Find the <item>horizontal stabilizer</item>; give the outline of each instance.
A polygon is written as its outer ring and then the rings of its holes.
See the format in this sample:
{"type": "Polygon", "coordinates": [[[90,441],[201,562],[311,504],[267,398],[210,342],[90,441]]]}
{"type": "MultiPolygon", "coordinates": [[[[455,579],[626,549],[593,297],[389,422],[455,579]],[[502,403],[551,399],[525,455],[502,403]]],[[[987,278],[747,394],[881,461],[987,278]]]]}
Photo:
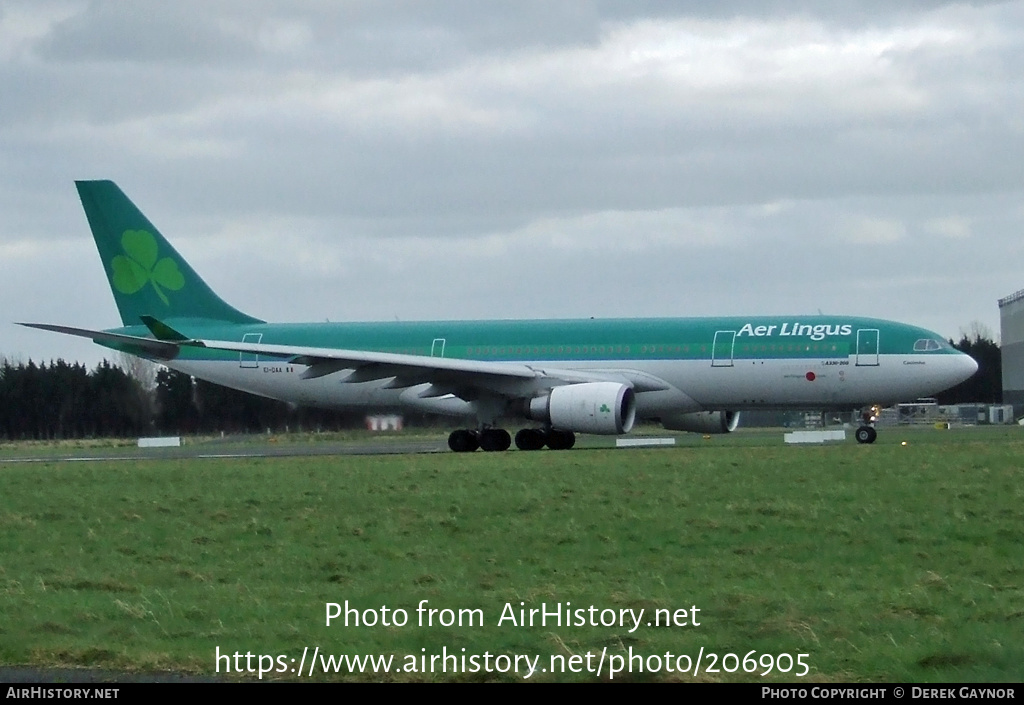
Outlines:
{"type": "Polygon", "coordinates": [[[109,344],[119,349],[124,349],[128,352],[138,352],[144,355],[166,360],[175,359],[178,355],[181,348],[178,344],[134,336],[114,333],[47,324],[25,323],[17,323],[23,326],[43,330],[77,336],[90,339],[101,344],[109,344]]]}
{"type": "Polygon", "coordinates": [[[139,315],[142,321],[158,340],[172,342],[184,342],[189,339],[182,334],[161,321],[149,315],[139,315]]]}

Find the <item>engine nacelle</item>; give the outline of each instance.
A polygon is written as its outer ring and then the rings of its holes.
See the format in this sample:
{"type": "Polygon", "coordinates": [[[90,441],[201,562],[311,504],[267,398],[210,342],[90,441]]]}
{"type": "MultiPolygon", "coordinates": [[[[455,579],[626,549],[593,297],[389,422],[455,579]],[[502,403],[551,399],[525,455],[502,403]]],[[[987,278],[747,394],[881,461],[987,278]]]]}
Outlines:
{"type": "Polygon", "coordinates": [[[635,393],[628,385],[611,382],[593,382],[554,387],[546,395],[530,399],[524,412],[528,418],[546,423],[559,430],[608,435],[615,435],[629,432],[633,426],[636,414],[635,393]]]}
{"type": "Polygon", "coordinates": [[[663,416],[661,420],[665,429],[706,434],[721,434],[733,432],[737,427],[739,420],[740,412],[722,411],[696,412],[663,416]]]}

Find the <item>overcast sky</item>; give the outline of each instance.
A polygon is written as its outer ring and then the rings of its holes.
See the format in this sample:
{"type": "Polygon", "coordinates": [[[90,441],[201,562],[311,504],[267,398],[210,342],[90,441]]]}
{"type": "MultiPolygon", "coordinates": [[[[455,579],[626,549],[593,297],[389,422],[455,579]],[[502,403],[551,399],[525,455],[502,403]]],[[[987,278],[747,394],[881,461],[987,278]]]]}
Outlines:
{"type": "Polygon", "coordinates": [[[883,317],[921,325],[956,339],[976,321],[999,334],[997,299],[1024,286],[1024,2],[803,2],[539,1],[100,1],[0,0],[0,355],[20,360],[71,359],[96,364],[104,351],[91,343],[11,325],[16,320],[111,328],[120,323],[72,181],[113,178],[224,299],[252,315],[274,321],[673,316],[836,313],[883,317]]]}

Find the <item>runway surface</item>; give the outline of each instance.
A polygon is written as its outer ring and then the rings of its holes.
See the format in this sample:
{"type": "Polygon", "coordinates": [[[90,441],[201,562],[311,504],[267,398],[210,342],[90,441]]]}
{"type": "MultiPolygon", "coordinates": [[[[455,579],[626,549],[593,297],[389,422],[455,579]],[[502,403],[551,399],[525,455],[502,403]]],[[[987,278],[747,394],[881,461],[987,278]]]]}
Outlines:
{"type": "Polygon", "coordinates": [[[120,447],[88,449],[71,449],[63,453],[58,449],[30,454],[14,454],[5,457],[0,449],[0,463],[33,463],[154,460],[167,459],[214,459],[357,455],[435,453],[448,451],[446,439],[420,439],[411,440],[388,439],[342,442],[312,443],[287,443],[277,444],[264,441],[254,441],[246,443],[216,441],[171,448],[142,448],[120,447]]]}

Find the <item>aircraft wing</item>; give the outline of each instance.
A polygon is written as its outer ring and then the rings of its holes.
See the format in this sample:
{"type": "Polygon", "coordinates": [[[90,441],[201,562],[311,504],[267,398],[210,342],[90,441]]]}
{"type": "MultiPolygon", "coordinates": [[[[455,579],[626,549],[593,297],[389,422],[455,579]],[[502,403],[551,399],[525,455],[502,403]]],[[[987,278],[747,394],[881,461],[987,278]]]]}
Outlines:
{"type": "Polygon", "coordinates": [[[482,361],[380,352],[189,338],[158,320],[143,315],[143,320],[157,337],[152,338],[47,324],[19,324],[29,327],[88,338],[96,342],[167,360],[177,357],[182,346],[254,354],[308,367],[302,376],[308,380],[345,371],[339,382],[350,383],[389,380],[386,386],[397,389],[426,384],[432,385],[419,396],[430,397],[452,394],[468,401],[487,393],[509,398],[530,397],[543,390],[569,384],[612,381],[629,385],[637,392],[666,390],[671,387],[662,380],[640,371],[624,369],[579,369],[551,368],[534,364],[482,361]]]}
{"type": "Polygon", "coordinates": [[[482,391],[508,397],[528,397],[539,391],[556,386],[589,382],[612,381],[630,385],[636,392],[670,389],[669,385],[656,377],[634,370],[575,370],[520,363],[482,361],[380,352],[197,339],[184,341],[178,344],[273,357],[309,367],[303,374],[303,379],[311,379],[348,370],[347,374],[338,381],[345,383],[364,382],[389,379],[388,388],[400,388],[429,383],[434,387],[421,396],[438,396],[450,393],[467,400],[475,399],[482,391]]]}

